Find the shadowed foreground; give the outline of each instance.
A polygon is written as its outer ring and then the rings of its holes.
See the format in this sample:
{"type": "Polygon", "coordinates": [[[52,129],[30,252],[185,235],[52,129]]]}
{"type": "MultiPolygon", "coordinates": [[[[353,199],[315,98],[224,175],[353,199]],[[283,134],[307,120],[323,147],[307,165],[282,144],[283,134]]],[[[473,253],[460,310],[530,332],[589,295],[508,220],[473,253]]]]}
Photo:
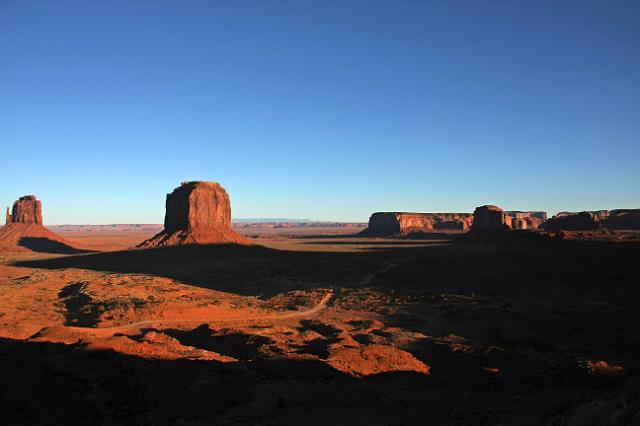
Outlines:
{"type": "Polygon", "coordinates": [[[65,423],[70,424],[339,424],[634,425],[640,418],[640,382],[638,378],[640,277],[639,243],[520,242],[516,244],[469,244],[428,241],[400,246],[397,240],[308,239],[271,243],[272,248],[253,246],[195,246],[99,253],[17,262],[0,270],[4,300],[0,320],[1,417],[13,424],[65,423]]]}

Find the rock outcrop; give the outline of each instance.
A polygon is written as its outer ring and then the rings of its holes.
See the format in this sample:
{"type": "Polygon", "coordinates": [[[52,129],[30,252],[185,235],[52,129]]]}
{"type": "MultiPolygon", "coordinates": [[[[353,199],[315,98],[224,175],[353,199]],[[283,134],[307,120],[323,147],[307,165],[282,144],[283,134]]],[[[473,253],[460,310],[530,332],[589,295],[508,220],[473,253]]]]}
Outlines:
{"type": "MultiPolygon", "coordinates": [[[[12,212],[10,216],[10,222],[14,223],[35,224],[43,225],[42,218],[42,210],[41,201],[37,200],[34,195],[28,195],[19,198],[13,205],[12,212]]],[[[7,220],[9,219],[9,215],[7,215],[7,220]]]]}
{"type": "Polygon", "coordinates": [[[636,230],[640,229],[640,209],[617,209],[615,210],[603,210],[576,212],[560,212],[547,221],[544,225],[544,229],[551,232],[564,231],[590,231],[603,228],[613,230],[636,230]]]}
{"type": "Polygon", "coordinates": [[[540,211],[508,211],[504,213],[508,216],[506,220],[511,229],[518,230],[538,229],[547,220],[547,216],[546,212],[540,211]]]}
{"type": "Polygon", "coordinates": [[[532,217],[543,221],[547,220],[547,213],[543,211],[506,211],[505,213],[513,218],[528,218],[532,217]]]}
{"type": "Polygon", "coordinates": [[[9,208],[8,206],[6,212],[6,217],[5,224],[7,224],[11,223],[12,219],[9,208]]]}
{"type": "Polygon", "coordinates": [[[184,182],[171,193],[166,196],[166,210],[163,231],[140,244],[141,247],[158,247],[174,245],[229,243],[250,244],[249,240],[231,229],[231,208],[228,194],[218,183],[198,181],[184,182]]]}
{"type": "Polygon", "coordinates": [[[42,225],[42,203],[31,194],[20,198],[13,204],[12,215],[7,208],[6,225],[0,228],[0,252],[18,252],[27,251],[70,254],[88,251],[78,247],[42,225]]]}
{"type": "Polygon", "coordinates": [[[511,226],[511,217],[506,215],[502,209],[493,205],[485,205],[476,208],[473,215],[473,221],[471,231],[475,234],[489,234],[508,230],[511,226]]]}
{"type": "Polygon", "coordinates": [[[609,212],[607,219],[603,223],[604,226],[610,229],[621,230],[636,230],[640,229],[640,209],[617,209],[609,212]]]}
{"type": "Polygon", "coordinates": [[[445,230],[464,231],[468,230],[473,219],[473,215],[469,213],[421,213],[399,212],[376,212],[371,215],[369,221],[368,228],[360,234],[364,236],[384,236],[405,235],[416,232],[426,233],[445,230]]]}
{"type": "Polygon", "coordinates": [[[579,213],[563,212],[559,213],[546,221],[543,228],[547,231],[555,232],[564,230],[571,231],[579,231],[594,230],[600,227],[600,218],[607,216],[594,214],[593,212],[584,211],[579,213]]]}

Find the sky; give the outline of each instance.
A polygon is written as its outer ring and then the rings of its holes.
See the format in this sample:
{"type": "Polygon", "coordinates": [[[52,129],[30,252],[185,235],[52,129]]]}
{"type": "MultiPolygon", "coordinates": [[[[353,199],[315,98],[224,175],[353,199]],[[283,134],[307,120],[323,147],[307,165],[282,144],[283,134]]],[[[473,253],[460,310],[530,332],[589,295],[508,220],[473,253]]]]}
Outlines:
{"type": "Polygon", "coordinates": [[[43,202],[44,224],[163,223],[165,195],[185,180],[219,181],[231,196],[233,218],[278,217],[339,221],[366,221],[374,211],[471,212],[478,205],[495,204],[509,210],[570,211],[640,207],[640,1],[303,1],[53,1],[3,0],[0,6],[0,207],[10,206],[20,195],[35,194],[43,202]]]}

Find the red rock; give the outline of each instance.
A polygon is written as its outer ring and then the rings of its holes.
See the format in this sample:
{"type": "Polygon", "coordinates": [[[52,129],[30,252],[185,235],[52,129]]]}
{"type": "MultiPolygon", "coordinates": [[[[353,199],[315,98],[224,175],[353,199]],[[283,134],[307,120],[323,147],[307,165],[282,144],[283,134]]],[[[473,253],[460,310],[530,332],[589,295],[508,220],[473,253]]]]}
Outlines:
{"type": "MultiPolygon", "coordinates": [[[[506,211],[506,215],[511,218],[511,223],[510,228],[517,230],[537,229],[541,227],[541,226],[547,218],[546,212],[538,211],[506,211]]],[[[507,223],[509,225],[508,220],[507,223]]]]}
{"type": "Polygon", "coordinates": [[[490,233],[497,232],[509,229],[511,224],[511,217],[506,215],[502,209],[493,205],[484,205],[476,208],[473,215],[473,222],[471,230],[475,233],[490,233]]]}
{"type": "Polygon", "coordinates": [[[559,213],[548,220],[544,224],[544,229],[547,231],[557,231],[566,230],[570,231],[593,230],[599,228],[600,224],[600,217],[607,217],[601,214],[598,215],[591,212],[584,211],[577,213],[563,212],[559,213]]]}
{"type": "Polygon", "coordinates": [[[197,181],[183,183],[166,197],[166,211],[163,231],[140,244],[144,247],[157,247],[171,245],[196,244],[231,243],[250,244],[249,240],[233,231],[231,227],[231,208],[228,194],[218,183],[197,181]]]}
{"type": "Polygon", "coordinates": [[[370,216],[368,228],[360,234],[367,236],[381,236],[404,235],[414,232],[431,232],[439,230],[458,230],[463,231],[468,230],[473,219],[473,215],[469,213],[421,213],[399,212],[376,212],[370,216]]]}
{"type": "Polygon", "coordinates": [[[0,252],[20,252],[27,251],[70,254],[87,251],[78,247],[42,225],[42,209],[41,202],[32,195],[20,197],[13,205],[12,214],[7,209],[6,220],[6,225],[0,228],[0,252]]]}
{"type": "MultiPolygon", "coordinates": [[[[12,213],[10,216],[11,222],[15,223],[34,224],[42,224],[42,211],[41,202],[33,195],[28,195],[19,198],[13,205],[12,213]]],[[[8,215],[6,219],[10,219],[8,215]]]]}
{"type": "Polygon", "coordinates": [[[355,348],[347,347],[332,348],[327,363],[337,370],[356,377],[366,376],[384,373],[402,371],[419,373],[425,375],[430,375],[430,367],[426,364],[416,358],[410,353],[395,347],[375,344],[355,348]]]}
{"type": "Polygon", "coordinates": [[[7,207],[6,214],[6,219],[5,224],[7,224],[11,223],[12,219],[10,212],[9,207],[7,207]]]}
{"type": "Polygon", "coordinates": [[[640,209],[617,209],[609,212],[609,216],[603,224],[606,227],[610,229],[631,230],[636,229],[640,229],[640,209]]]}

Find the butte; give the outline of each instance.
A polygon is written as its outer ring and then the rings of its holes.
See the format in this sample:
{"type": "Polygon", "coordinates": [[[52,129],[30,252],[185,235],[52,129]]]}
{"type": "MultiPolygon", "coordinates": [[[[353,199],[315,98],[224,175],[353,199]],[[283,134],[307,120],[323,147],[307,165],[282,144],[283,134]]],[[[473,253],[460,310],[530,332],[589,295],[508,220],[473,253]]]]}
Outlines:
{"type": "Polygon", "coordinates": [[[42,203],[33,195],[28,195],[19,198],[13,205],[11,213],[7,207],[6,224],[0,230],[0,251],[19,252],[27,251],[57,253],[78,253],[86,250],[77,249],[73,244],[47,228],[43,225],[42,214],[42,203]]]}
{"type": "Polygon", "coordinates": [[[194,244],[218,244],[222,243],[251,244],[250,240],[233,231],[231,227],[231,209],[229,196],[225,190],[219,183],[200,181],[184,182],[166,197],[166,210],[164,224],[164,230],[138,246],[147,248],[194,244]]]}

